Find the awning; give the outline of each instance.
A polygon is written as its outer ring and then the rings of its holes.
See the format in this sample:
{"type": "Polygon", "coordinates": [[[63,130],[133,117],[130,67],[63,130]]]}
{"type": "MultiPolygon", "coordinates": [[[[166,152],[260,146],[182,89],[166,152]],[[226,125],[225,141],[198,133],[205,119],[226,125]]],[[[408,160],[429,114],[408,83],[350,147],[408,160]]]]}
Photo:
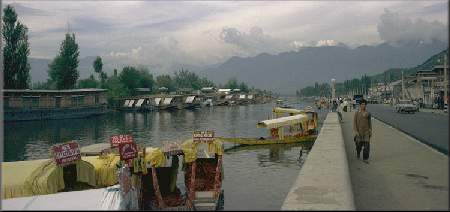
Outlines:
{"type": "Polygon", "coordinates": [[[173,98],[169,97],[165,97],[167,98],[164,98],[163,104],[166,105],[170,105],[173,98]]]}
{"type": "Polygon", "coordinates": [[[278,118],[276,119],[265,120],[258,123],[257,122],[257,127],[262,128],[277,128],[285,126],[289,126],[302,123],[308,120],[308,116],[303,114],[300,114],[292,116],[278,118]]]}
{"type": "Polygon", "coordinates": [[[141,107],[142,103],[143,105],[144,99],[139,99],[136,104],[136,107],[141,107]]]}
{"type": "Polygon", "coordinates": [[[128,107],[132,107],[134,103],[135,100],[130,100],[129,105],[128,103],[128,107]]]}
{"type": "Polygon", "coordinates": [[[240,98],[241,99],[245,99],[245,95],[240,95],[239,99],[240,98]]]}
{"type": "Polygon", "coordinates": [[[123,106],[126,107],[128,106],[130,100],[125,100],[125,102],[123,106]]]}
{"type": "Polygon", "coordinates": [[[186,99],[185,103],[192,103],[194,101],[195,97],[196,96],[188,96],[186,99]]]}
{"type": "Polygon", "coordinates": [[[303,110],[301,110],[290,108],[285,108],[277,107],[273,109],[273,112],[276,113],[286,113],[301,114],[307,112],[303,110]]]}
{"type": "Polygon", "coordinates": [[[158,105],[160,104],[161,100],[161,98],[157,98],[153,99],[155,100],[155,105],[159,106],[158,105]]]}

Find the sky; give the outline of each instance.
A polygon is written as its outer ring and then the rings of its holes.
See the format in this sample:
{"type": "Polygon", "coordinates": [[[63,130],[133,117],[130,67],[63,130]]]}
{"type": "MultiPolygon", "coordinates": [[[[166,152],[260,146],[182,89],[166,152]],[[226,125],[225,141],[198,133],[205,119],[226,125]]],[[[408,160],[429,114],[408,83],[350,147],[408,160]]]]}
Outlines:
{"type": "Polygon", "coordinates": [[[2,7],[12,3],[19,16],[19,20],[29,28],[29,39],[32,57],[54,59],[67,31],[75,33],[80,49],[80,57],[101,56],[106,63],[114,64],[149,65],[161,72],[172,72],[174,65],[187,64],[203,67],[224,62],[232,56],[249,57],[264,53],[275,54],[288,51],[297,51],[307,46],[344,45],[354,48],[363,45],[376,45],[384,42],[397,43],[404,41],[417,40],[428,42],[434,39],[448,41],[448,8],[447,1],[430,0],[424,1],[268,1],[31,1],[3,0],[2,7]]]}

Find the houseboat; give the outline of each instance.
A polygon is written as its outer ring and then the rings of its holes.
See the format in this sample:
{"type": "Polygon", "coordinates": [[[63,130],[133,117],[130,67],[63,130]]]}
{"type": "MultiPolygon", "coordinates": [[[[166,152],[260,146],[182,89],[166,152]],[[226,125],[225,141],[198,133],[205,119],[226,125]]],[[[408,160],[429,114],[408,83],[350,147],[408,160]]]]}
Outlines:
{"type": "Polygon", "coordinates": [[[54,119],[77,118],[103,114],[107,111],[106,89],[81,89],[59,90],[55,90],[7,89],[3,89],[4,115],[4,121],[11,121],[39,120],[54,119]]]}
{"type": "Polygon", "coordinates": [[[183,108],[188,109],[193,109],[201,107],[202,102],[203,98],[201,95],[196,95],[190,94],[192,95],[185,95],[184,97],[184,101],[183,108]]]}

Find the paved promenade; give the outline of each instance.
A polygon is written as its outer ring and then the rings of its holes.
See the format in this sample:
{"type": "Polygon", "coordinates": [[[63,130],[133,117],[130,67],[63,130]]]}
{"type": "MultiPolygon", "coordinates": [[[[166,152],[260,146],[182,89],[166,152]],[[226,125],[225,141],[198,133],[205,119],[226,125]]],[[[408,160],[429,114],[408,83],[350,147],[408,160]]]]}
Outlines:
{"type": "Polygon", "coordinates": [[[373,136],[371,142],[369,164],[364,163],[360,160],[356,159],[356,155],[352,136],[352,128],[353,112],[342,112],[343,118],[342,128],[347,157],[349,165],[350,175],[355,204],[357,210],[448,210],[449,206],[448,193],[449,189],[448,184],[448,157],[421,143],[409,136],[375,119],[372,120],[373,128],[373,136]]]}

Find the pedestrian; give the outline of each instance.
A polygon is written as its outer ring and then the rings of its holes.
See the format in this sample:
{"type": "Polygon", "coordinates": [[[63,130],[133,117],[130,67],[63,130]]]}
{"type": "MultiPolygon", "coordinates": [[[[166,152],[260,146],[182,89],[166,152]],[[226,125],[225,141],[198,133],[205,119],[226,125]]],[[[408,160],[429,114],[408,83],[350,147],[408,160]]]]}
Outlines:
{"type": "Polygon", "coordinates": [[[370,139],[372,135],[372,131],[371,116],[370,112],[368,112],[366,108],[367,106],[367,101],[363,98],[359,103],[360,105],[359,110],[355,112],[354,116],[353,127],[354,135],[354,139],[356,146],[357,157],[359,160],[361,151],[363,148],[363,162],[368,163],[369,154],[370,150],[370,139]]]}

